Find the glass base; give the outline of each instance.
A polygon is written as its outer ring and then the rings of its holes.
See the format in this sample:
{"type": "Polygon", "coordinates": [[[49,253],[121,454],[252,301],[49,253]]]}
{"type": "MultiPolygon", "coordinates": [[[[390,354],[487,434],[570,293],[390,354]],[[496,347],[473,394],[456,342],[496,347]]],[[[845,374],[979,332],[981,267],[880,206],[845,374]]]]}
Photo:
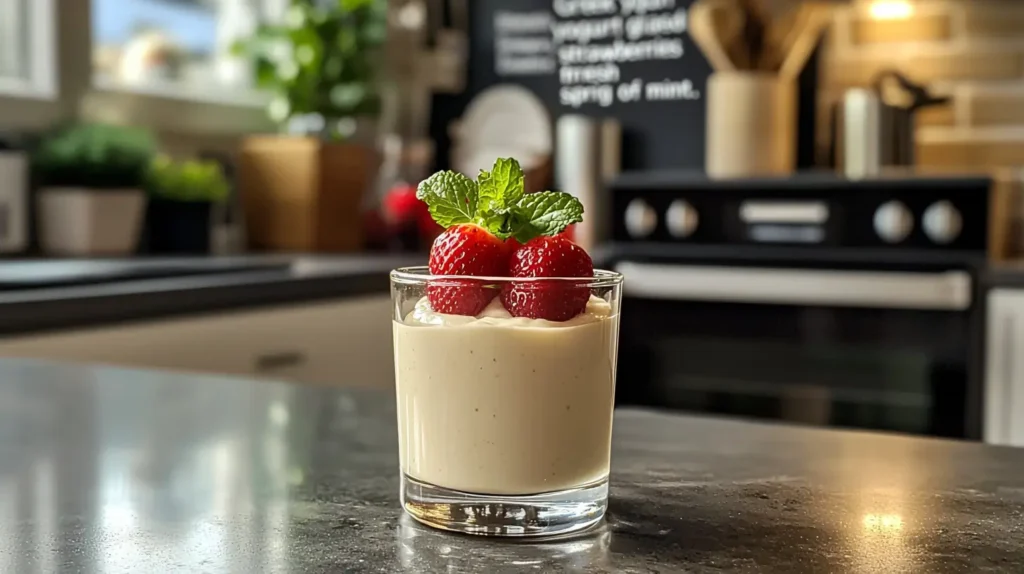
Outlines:
{"type": "Polygon", "coordinates": [[[402,473],[401,502],[407,513],[421,523],[440,529],[475,535],[518,537],[562,536],[582,531],[601,521],[607,508],[608,484],[607,478],[578,488],[533,495],[486,495],[455,491],[413,479],[402,473]]]}

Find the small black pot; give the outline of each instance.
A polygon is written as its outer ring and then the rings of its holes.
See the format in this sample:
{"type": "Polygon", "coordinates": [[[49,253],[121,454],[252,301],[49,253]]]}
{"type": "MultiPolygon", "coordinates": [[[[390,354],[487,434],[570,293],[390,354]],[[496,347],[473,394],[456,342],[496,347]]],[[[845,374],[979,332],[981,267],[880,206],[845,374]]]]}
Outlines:
{"type": "Polygon", "coordinates": [[[148,250],[153,253],[196,254],[206,254],[210,252],[211,224],[211,212],[212,204],[208,202],[182,202],[157,199],[151,199],[148,206],[147,227],[148,250]]]}

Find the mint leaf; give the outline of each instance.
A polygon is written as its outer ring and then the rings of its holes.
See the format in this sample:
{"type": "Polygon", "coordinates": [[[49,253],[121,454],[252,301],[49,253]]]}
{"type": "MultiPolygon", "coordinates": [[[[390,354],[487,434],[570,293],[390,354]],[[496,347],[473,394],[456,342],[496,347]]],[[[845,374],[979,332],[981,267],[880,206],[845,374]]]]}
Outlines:
{"type": "Polygon", "coordinates": [[[510,234],[521,244],[541,235],[555,235],[561,232],[570,224],[582,222],[584,209],[579,200],[568,193],[547,191],[523,196],[513,207],[508,225],[510,234]]]}
{"type": "Polygon", "coordinates": [[[479,195],[477,183],[460,173],[449,171],[442,171],[434,174],[419,184],[416,194],[417,198],[425,202],[433,219],[444,228],[459,224],[473,222],[478,213],[479,195]]]}
{"type": "Polygon", "coordinates": [[[511,235],[509,224],[510,220],[508,210],[501,210],[500,212],[490,211],[480,214],[477,218],[476,223],[498,238],[503,240],[508,239],[511,235]]]}
{"type": "Polygon", "coordinates": [[[520,165],[514,158],[498,158],[491,171],[481,171],[478,177],[479,203],[481,211],[489,211],[500,212],[512,206],[523,196],[525,187],[524,180],[524,175],[520,165]]]}
{"type": "Polygon", "coordinates": [[[416,196],[426,203],[434,220],[444,228],[465,223],[476,223],[502,240],[512,237],[524,243],[538,236],[558,234],[571,224],[582,222],[583,206],[575,197],[563,192],[545,192],[525,195],[524,173],[516,160],[509,158],[498,158],[491,171],[481,170],[477,183],[459,173],[449,171],[436,173],[419,184],[416,196]]]}

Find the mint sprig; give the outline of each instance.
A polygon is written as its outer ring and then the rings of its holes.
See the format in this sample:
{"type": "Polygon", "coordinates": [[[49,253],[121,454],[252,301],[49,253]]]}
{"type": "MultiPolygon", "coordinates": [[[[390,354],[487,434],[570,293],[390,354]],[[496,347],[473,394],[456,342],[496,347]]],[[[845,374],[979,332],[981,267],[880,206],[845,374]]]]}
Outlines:
{"type": "Polygon", "coordinates": [[[517,202],[511,222],[512,234],[518,241],[525,242],[538,236],[558,234],[571,224],[581,222],[583,213],[583,207],[579,200],[569,193],[546,191],[527,195],[517,202]]]}
{"type": "Polygon", "coordinates": [[[572,224],[581,222],[584,210],[578,199],[568,193],[549,191],[525,195],[524,175],[519,162],[510,158],[499,158],[490,171],[481,171],[476,182],[461,174],[449,171],[438,172],[420,183],[416,196],[426,203],[434,220],[443,227],[474,222],[501,239],[514,238],[522,244],[538,236],[556,235],[572,224]]]}
{"type": "Polygon", "coordinates": [[[426,203],[433,219],[440,225],[446,228],[457,224],[473,222],[478,214],[478,203],[479,199],[478,184],[462,174],[450,171],[443,171],[434,174],[420,183],[417,189],[416,197],[426,203]]]}
{"type": "Polygon", "coordinates": [[[498,158],[491,171],[481,171],[478,177],[478,186],[482,211],[498,212],[509,209],[513,206],[523,197],[525,189],[524,174],[519,164],[516,160],[508,158],[498,158]]]}

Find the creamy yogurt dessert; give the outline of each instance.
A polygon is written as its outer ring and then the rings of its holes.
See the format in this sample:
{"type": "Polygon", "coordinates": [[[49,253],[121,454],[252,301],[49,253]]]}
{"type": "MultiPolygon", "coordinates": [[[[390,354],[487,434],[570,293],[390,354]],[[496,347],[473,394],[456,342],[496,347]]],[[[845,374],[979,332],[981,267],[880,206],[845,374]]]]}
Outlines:
{"type": "Polygon", "coordinates": [[[395,270],[391,275],[396,383],[403,507],[413,518],[435,527],[474,534],[524,536],[564,534],[589,527],[603,518],[607,503],[621,281],[619,274],[594,270],[591,257],[571,239],[566,226],[582,221],[583,205],[565,192],[524,193],[524,175],[515,159],[498,159],[491,171],[481,172],[475,181],[455,172],[438,172],[419,184],[417,195],[443,230],[432,243],[428,267],[395,270]]]}
{"type": "Polygon", "coordinates": [[[416,480],[464,492],[516,495],[556,491],[594,483],[608,476],[614,393],[618,319],[607,302],[592,295],[584,312],[564,322],[512,317],[497,297],[476,317],[436,314],[425,297],[403,321],[395,321],[394,331],[401,470],[416,480]]]}

